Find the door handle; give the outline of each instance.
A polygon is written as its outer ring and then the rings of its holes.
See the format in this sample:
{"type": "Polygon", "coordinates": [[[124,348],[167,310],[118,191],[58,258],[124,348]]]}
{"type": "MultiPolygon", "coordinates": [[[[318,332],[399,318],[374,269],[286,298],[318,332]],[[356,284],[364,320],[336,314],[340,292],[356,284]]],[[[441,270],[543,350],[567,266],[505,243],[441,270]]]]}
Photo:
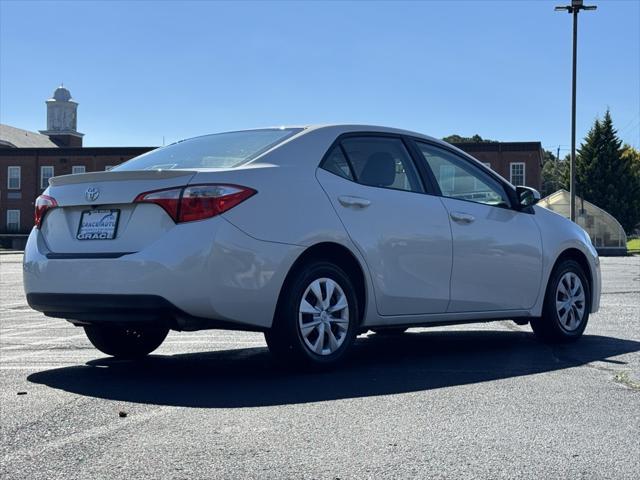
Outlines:
{"type": "Polygon", "coordinates": [[[364,198],[352,196],[338,196],[338,200],[340,204],[346,207],[365,208],[371,204],[370,200],[364,198]]]}
{"type": "Polygon", "coordinates": [[[451,212],[450,214],[450,218],[457,223],[462,224],[468,224],[472,223],[475,219],[472,215],[460,212],[451,212]]]}

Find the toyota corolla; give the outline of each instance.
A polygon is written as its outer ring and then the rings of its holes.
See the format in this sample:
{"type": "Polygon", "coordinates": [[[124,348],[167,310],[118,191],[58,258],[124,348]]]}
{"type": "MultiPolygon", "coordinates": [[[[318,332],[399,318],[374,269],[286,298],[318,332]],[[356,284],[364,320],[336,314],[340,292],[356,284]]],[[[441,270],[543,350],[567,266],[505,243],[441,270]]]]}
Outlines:
{"type": "Polygon", "coordinates": [[[29,237],[24,256],[24,286],[30,307],[83,328],[92,344],[107,355],[136,359],[157,349],[170,330],[232,329],[264,332],[269,349],[285,362],[315,366],[334,365],[345,357],[358,334],[370,330],[383,334],[400,333],[408,328],[507,319],[526,324],[544,341],[572,341],[583,335],[589,316],[599,308],[600,276],[598,255],[585,232],[577,225],[535,204],[540,195],[530,187],[514,186],[476,160],[447,143],[416,133],[384,127],[334,125],[313,127],[256,129],[201,136],[154,150],[107,171],[54,177],[35,205],[35,226],[29,237]]]}

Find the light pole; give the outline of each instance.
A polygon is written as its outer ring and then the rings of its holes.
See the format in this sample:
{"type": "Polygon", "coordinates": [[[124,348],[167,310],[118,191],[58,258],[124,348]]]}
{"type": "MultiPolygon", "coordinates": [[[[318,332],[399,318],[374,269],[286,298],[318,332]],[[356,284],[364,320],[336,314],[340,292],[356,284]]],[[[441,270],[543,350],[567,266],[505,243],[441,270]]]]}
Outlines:
{"type": "Polygon", "coordinates": [[[596,10],[598,6],[587,6],[583,5],[583,0],[571,0],[571,5],[565,6],[556,6],[555,11],[566,11],[573,15],[573,63],[572,86],[572,110],[571,143],[570,170],[570,214],[571,220],[575,222],[575,192],[576,188],[575,181],[575,155],[576,133],[576,80],[577,58],[577,38],[578,14],[580,10],[596,10]]]}

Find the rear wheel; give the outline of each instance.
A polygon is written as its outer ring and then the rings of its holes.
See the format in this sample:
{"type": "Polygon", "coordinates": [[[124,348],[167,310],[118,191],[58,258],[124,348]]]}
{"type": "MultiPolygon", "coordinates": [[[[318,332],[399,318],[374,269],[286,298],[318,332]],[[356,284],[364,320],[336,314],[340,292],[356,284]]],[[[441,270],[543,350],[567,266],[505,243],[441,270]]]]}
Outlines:
{"type": "Polygon", "coordinates": [[[296,271],[286,287],[278,307],[273,327],[265,333],[265,338],[270,351],[278,358],[292,365],[302,365],[308,367],[330,367],[343,360],[355,338],[358,330],[358,308],[354,286],[347,274],[336,265],[322,261],[316,261],[305,265],[296,271]]]}
{"type": "Polygon", "coordinates": [[[85,333],[92,344],[99,350],[104,353],[118,358],[131,359],[140,358],[152,352],[160,346],[168,334],[168,328],[142,327],[84,326],[85,333]]]}
{"type": "Polygon", "coordinates": [[[542,316],[531,320],[531,326],[536,336],[546,341],[553,342],[567,342],[576,340],[582,335],[588,322],[590,307],[590,294],[589,285],[584,271],[580,264],[573,260],[565,260],[556,266],[548,284],[544,302],[542,316]]]}

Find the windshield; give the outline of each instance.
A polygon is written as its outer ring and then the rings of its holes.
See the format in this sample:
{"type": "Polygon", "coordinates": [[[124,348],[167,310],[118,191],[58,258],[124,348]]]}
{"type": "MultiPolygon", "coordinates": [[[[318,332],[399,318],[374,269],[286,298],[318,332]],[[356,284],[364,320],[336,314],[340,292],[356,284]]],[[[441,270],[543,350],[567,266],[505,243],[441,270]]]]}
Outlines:
{"type": "Polygon", "coordinates": [[[157,170],[199,168],[233,168],[249,161],[302,130],[301,128],[260,129],[222,133],[202,136],[178,142],[165,147],[154,150],[130,160],[112,169],[114,171],[139,170],[157,170]]]}

